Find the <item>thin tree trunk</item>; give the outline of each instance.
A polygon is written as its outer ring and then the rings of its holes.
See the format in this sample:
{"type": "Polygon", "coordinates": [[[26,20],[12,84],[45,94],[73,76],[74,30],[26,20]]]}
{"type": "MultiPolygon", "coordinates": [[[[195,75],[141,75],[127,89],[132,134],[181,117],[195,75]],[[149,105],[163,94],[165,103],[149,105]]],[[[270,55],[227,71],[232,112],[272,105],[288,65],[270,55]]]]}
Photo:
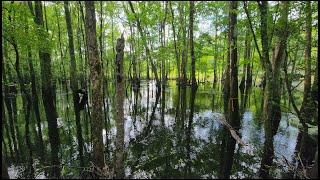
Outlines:
{"type": "MultiPolygon", "coordinates": [[[[160,42],[162,51],[159,52],[164,52],[165,44],[165,26],[167,15],[167,3],[169,2],[165,2],[165,13],[164,17],[165,16],[163,20],[160,24],[160,42]]],[[[166,71],[165,58],[162,58],[161,61],[161,79],[162,83],[165,83],[166,79],[166,71]]]]}
{"type": "MultiPolygon", "coordinates": [[[[32,145],[30,139],[30,133],[29,129],[30,119],[30,108],[32,103],[30,94],[27,92],[23,79],[20,68],[20,56],[18,48],[16,41],[14,37],[11,37],[10,39],[10,43],[11,43],[14,49],[16,58],[15,59],[15,68],[17,75],[18,81],[20,86],[20,90],[22,95],[23,106],[25,119],[26,123],[25,124],[25,138],[27,147],[29,151],[28,157],[29,165],[28,169],[29,169],[27,176],[27,177],[32,178],[34,177],[33,161],[32,154],[32,148],[31,150],[32,145]]],[[[13,24],[15,23],[11,21],[11,17],[9,14],[9,21],[13,24]]]]}
{"type": "Polygon", "coordinates": [[[45,2],[44,1],[43,8],[44,12],[45,24],[46,31],[48,32],[48,26],[47,15],[45,2]]]}
{"type": "Polygon", "coordinates": [[[151,56],[151,54],[149,48],[147,44],[147,40],[145,34],[144,32],[143,34],[143,30],[141,26],[140,21],[136,14],[134,10],[133,5],[131,1],[129,1],[129,3],[131,10],[135,17],[137,23],[138,29],[143,40],[146,52],[147,58],[148,58],[150,63],[151,63],[151,68],[155,77],[157,84],[158,85],[160,85],[156,66],[155,65],[151,56]]]}
{"type": "Polygon", "coordinates": [[[169,1],[170,8],[171,12],[172,19],[171,23],[173,34],[174,44],[175,52],[175,56],[177,65],[178,75],[178,79],[180,79],[180,59],[177,46],[176,37],[176,33],[174,17],[174,12],[172,8],[172,1],[169,1]]]}
{"type": "Polygon", "coordinates": [[[241,116],[242,116],[245,110],[248,96],[249,90],[251,86],[252,79],[251,72],[251,66],[249,62],[251,53],[251,39],[250,41],[248,30],[246,33],[245,42],[244,59],[246,62],[243,67],[243,74],[239,88],[240,88],[241,96],[241,108],[240,106],[241,116]]]}
{"type": "Polygon", "coordinates": [[[189,1],[190,3],[190,12],[189,19],[190,17],[189,21],[190,25],[189,23],[190,37],[190,46],[191,62],[191,67],[192,71],[191,73],[192,85],[197,85],[196,80],[195,73],[196,69],[195,64],[195,55],[194,51],[193,34],[193,29],[194,13],[194,1],[189,1]]]}
{"type": "MultiPolygon", "coordinates": [[[[8,127],[7,119],[6,119],[4,114],[5,110],[6,109],[1,110],[3,111],[3,123],[5,127],[6,137],[7,135],[9,149],[10,153],[10,156],[13,160],[14,156],[14,152],[12,146],[12,140],[10,134],[9,125],[8,127]]],[[[2,106],[4,109],[4,103],[3,101],[3,106],[2,106]]]]}
{"type": "MultiPolygon", "coordinates": [[[[27,46],[28,56],[27,61],[28,59],[29,72],[30,70],[31,83],[32,101],[33,107],[37,122],[38,134],[38,136],[40,144],[40,157],[43,164],[45,161],[45,151],[42,133],[41,124],[41,119],[39,107],[39,102],[38,98],[36,81],[36,77],[32,61],[31,47],[29,45],[27,46]]],[[[28,29],[25,30],[28,32],[28,29]]]]}
{"type": "Polygon", "coordinates": [[[182,30],[182,45],[181,64],[181,68],[182,74],[181,83],[185,84],[187,80],[186,69],[187,55],[187,51],[186,32],[186,28],[184,12],[184,2],[179,2],[179,10],[180,22],[182,30]]]}
{"type": "Polygon", "coordinates": [[[69,2],[64,0],[64,4],[65,16],[67,28],[69,44],[70,65],[70,76],[71,88],[73,95],[73,101],[74,109],[76,120],[77,135],[79,156],[80,166],[80,167],[84,167],[83,150],[83,140],[81,126],[80,108],[79,105],[79,96],[77,92],[78,88],[78,78],[76,69],[76,65],[74,49],[73,35],[72,24],[69,7],[69,2]]]}
{"type": "Polygon", "coordinates": [[[81,46],[82,48],[81,31],[82,31],[81,28],[82,28],[81,21],[80,6],[78,6],[77,15],[77,46],[79,54],[80,64],[80,68],[78,69],[82,72],[78,74],[80,75],[78,76],[80,76],[78,80],[80,80],[81,84],[80,86],[83,87],[85,86],[83,82],[84,78],[83,79],[84,75],[83,76],[85,68],[84,65],[85,67],[83,56],[83,52],[81,46]]]}
{"type": "Polygon", "coordinates": [[[213,81],[214,87],[217,82],[217,69],[218,53],[218,40],[217,36],[218,26],[218,22],[217,17],[218,19],[218,14],[219,13],[215,12],[215,17],[216,15],[215,22],[215,45],[214,50],[215,48],[214,59],[214,79],[213,81]]]}
{"type": "Polygon", "coordinates": [[[137,73],[136,57],[135,47],[134,32],[134,27],[133,29],[132,24],[130,24],[130,35],[131,39],[130,44],[130,49],[132,62],[133,70],[133,85],[134,83],[136,87],[138,82],[137,73]]]}
{"type": "MultiPolygon", "coordinates": [[[[104,119],[104,123],[106,127],[108,126],[107,111],[105,101],[105,94],[106,88],[105,84],[108,84],[107,80],[105,79],[105,75],[103,59],[103,48],[104,50],[103,43],[104,45],[103,39],[104,41],[103,34],[103,20],[102,15],[103,17],[103,12],[102,1],[100,1],[100,35],[99,39],[100,45],[99,50],[100,48],[100,57],[102,70],[103,82],[102,88],[103,90],[103,103],[104,119]]],[[[109,144],[108,143],[108,132],[107,134],[108,129],[104,129],[106,130],[106,144],[109,144]]],[[[108,151],[107,147],[109,146],[107,145],[106,147],[106,151],[108,151]]],[[[107,153],[108,155],[108,152],[107,153]]]]}
{"type": "Polygon", "coordinates": [[[306,33],[305,37],[306,39],[305,58],[305,70],[304,87],[304,101],[309,98],[310,94],[309,95],[311,88],[311,40],[312,22],[312,18],[311,3],[312,2],[308,1],[306,3],[306,11],[305,9],[306,15],[306,33]]]}
{"type": "Polygon", "coordinates": [[[227,56],[226,60],[226,64],[225,69],[222,75],[223,78],[224,76],[224,79],[222,79],[223,88],[222,89],[223,93],[224,107],[224,112],[227,120],[229,114],[227,113],[228,111],[228,107],[230,92],[230,72],[229,74],[230,66],[230,62],[229,64],[230,57],[230,53],[231,47],[230,49],[230,44],[228,44],[227,56]]]}

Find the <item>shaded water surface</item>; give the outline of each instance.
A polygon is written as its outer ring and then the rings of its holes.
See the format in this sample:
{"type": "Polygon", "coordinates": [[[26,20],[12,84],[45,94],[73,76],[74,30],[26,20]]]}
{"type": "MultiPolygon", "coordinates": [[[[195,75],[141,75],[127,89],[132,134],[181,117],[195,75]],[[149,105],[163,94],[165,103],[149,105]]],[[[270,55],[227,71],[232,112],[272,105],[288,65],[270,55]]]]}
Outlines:
{"type": "MultiPolygon", "coordinates": [[[[193,92],[190,86],[184,87],[176,85],[176,81],[168,81],[159,91],[153,81],[142,81],[139,90],[132,88],[130,84],[126,84],[124,107],[125,125],[124,145],[125,149],[125,176],[131,178],[214,178],[230,175],[230,178],[248,178],[256,177],[260,164],[264,139],[264,129],[261,120],[261,90],[254,87],[248,97],[248,101],[241,120],[241,126],[238,133],[247,146],[242,146],[235,142],[219,120],[223,114],[223,101],[220,87],[213,88],[211,83],[201,84],[193,92]]],[[[61,175],[65,178],[78,178],[81,169],[79,165],[77,133],[72,103],[71,91],[67,93],[60,83],[57,90],[58,126],[61,139],[60,159],[61,163],[61,175]]],[[[289,120],[295,118],[292,114],[283,113],[282,118],[278,132],[274,138],[275,156],[275,162],[279,165],[273,172],[273,176],[281,177],[281,173],[286,169],[282,160],[284,156],[289,162],[293,160],[299,130],[288,123],[289,120]]],[[[112,166],[114,158],[116,131],[114,119],[115,111],[115,90],[112,84],[108,84],[108,96],[105,100],[106,109],[105,126],[103,130],[103,141],[105,145],[105,154],[107,163],[112,166]]],[[[90,154],[91,150],[90,135],[90,117],[87,110],[81,112],[81,119],[82,133],[84,140],[84,156],[85,166],[90,166],[90,154]]],[[[33,142],[35,177],[40,178],[45,178],[47,174],[48,163],[40,163],[38,142],[34,134],[33,142]]],[[[27,163],[16,163],[12,162],[8,165],[10,178],[25,177],[27,163]]],[[[46,145],[46,152],[49,152],[48,135],[48,128],[42,111],[42,125],[44,132],[44,141],[46,145]]],[[[89,93],[89,98],[94,99],[89,93]]]]}

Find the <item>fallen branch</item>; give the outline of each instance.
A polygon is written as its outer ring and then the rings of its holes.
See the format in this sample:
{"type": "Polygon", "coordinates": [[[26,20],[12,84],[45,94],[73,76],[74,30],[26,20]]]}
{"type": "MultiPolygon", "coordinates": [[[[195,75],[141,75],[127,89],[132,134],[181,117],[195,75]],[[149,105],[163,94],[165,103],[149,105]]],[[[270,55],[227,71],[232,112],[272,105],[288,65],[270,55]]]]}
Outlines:
{"type": "Polygon", "coordinates": [[[229,130],[231,135],[237,142],[243,146],[247,146],[248,144],[243,141],[239,136],[234,129],[226,120],[224,116],[220,116],[219,118],[218,116],[218,119],[220,122],[222,124],[229,130]]]}
{"type": "Polygon", "coordinates": [[[292,166],[289,162],[284,156],[285,155],[281,155],[283,161],[287,166],[289,170],[293,172],[299,176],[299,178],[303,178],[308,179],[310,178],[303,172],[300,172],[302,171],[292,166]]]}

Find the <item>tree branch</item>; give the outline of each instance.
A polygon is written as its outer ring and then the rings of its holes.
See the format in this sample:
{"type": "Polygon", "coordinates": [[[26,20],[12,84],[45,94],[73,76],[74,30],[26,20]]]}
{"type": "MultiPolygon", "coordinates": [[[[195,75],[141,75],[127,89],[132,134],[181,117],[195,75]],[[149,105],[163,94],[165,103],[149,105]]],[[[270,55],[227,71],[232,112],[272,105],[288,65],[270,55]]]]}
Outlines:
{"type": "Polygon", "coordinates": [[[287,71],[287,67],[286,64],[287,66],[288,53],[286,49],[285,54],[285,66],[283,66],[283,69],[285,77],[285,82],[288,93],[289,98],[294,110],[296,113],[299,119],[300,119],[300,117],[301,115],[299,110],[295,103],[292,93],[291,86],[290,88],[291,84],[289,83],[287,71]]]}
{"type": "Polygon", "coordinates": [[[247,8],[247,4],[246,1],[243,1],[245,12],[246,13],[249,24],[250,29],[253,35],[254,40],[256,48],[258,52],[260,60],[262,60],[262,57],[261,52],[258,45],[257,40],[255,33],[253,29],[253,27],[250,15],[247,8]]]}

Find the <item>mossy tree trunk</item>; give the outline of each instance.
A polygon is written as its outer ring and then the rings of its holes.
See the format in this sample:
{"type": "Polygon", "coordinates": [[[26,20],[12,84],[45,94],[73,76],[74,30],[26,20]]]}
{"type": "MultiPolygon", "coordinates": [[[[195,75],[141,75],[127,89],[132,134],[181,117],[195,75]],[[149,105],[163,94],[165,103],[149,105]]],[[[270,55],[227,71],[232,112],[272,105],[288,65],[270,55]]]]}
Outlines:
{"type": "Polygon", "coordinates": [[[279,20],[279,28],[277,34],[275,34],[278,38],[274,52],[273,57],[271,62],[269,59],[269,49],[268,24],[267,20],[268,14],[268,2],[260,2],[259,6],[261,14],[261,28],[262,50],[262,61],[265,72],[266,84],[264,94],[263,112],[263,116],[265,131],[265,140],[262,160],[259,175],[264,178],[269,177],[269,173],[273,160],[274,155],[273,138],[277,131],[281,118],[281,111],[280,104],[281,94],[279,93],[281,89],[279,84],[280,80],[280,69],[284,59],[284,54],[287,42],[288,32],[287,33],[288,21],[288,16],[289,2],[282,2],[281,9],[281,16],[279,20]]]}
{"type": "Polygon", "coordinates": [[[104,149],[102,136],[103,118],[103,114],[102,109],[103,103],[102,80],[103,79],[102,75],[101,62],[99,56],[97,43],[96,28],[95,7],[93,1],[85,1],[85,8],[86,14],[85,19],[86,41],[87,46],[88,50],[88,55],[90,67],[90,77],[92,84],[92,97],[95,97],[92,101],[91,124],[91,138],[93,146],[93,152],[92,159],[94,164],[100,168],[104,167],[104,149]]]}

